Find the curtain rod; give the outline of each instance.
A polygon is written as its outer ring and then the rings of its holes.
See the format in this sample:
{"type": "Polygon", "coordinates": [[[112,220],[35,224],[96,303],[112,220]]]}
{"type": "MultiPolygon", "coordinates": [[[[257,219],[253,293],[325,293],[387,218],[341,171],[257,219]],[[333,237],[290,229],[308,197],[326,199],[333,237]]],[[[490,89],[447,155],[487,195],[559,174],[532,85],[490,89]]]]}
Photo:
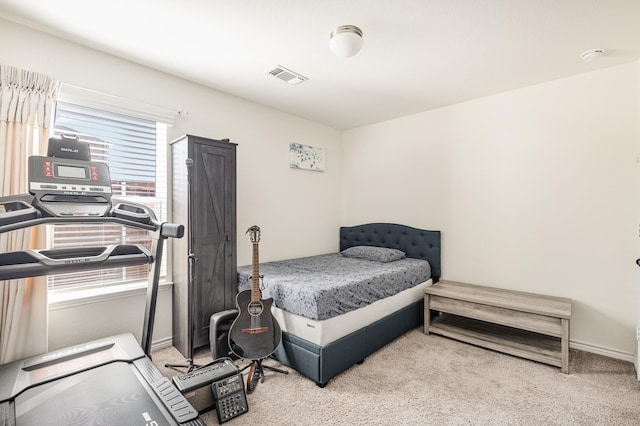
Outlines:
{"type": "Polygon", "coordinates": [[[175,109],[106,93],[66,83],[62,83],[58,97],[58,101],[80,104],[84,106],[91,107],[98,109],[105,109],[111,112],[128,114],[155,121],[159,121],[171,126],[175,124],[175,121],[178,117],[187,115],[188,111],[175,109]]]}

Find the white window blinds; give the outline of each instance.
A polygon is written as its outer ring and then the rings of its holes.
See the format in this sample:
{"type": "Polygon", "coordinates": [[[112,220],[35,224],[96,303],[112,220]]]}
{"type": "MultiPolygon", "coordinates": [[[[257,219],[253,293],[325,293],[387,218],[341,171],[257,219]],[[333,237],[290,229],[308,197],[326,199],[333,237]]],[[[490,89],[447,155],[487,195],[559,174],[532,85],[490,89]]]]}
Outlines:
{"type": "MultiPolygon", "coordinates": [[[[124,199],[147,205],[154,210],[159,220],[165,221],[167,213],[166,125],[154,121],[63,102],[57,102],[53,134],[69,133],[74,134],[90,145],[92,160],[108,163],[110,170],[113,197],[124,199]]],[[[76,224],[72,225],[48,225],[48,244],[50,248],[60,248],[84,246],[106,246],[112,244],[142,244],[151,249],[150,232],[129,228],[116,224],[89,225],[76,224]]],[[[150,268],[146,265],[139,266],[53,275],[49,277],[49,288],[55,290],[111,285],[146,279],[150,268]]],[[[163,274],[167,267],[163,257],[163,274]]]]}

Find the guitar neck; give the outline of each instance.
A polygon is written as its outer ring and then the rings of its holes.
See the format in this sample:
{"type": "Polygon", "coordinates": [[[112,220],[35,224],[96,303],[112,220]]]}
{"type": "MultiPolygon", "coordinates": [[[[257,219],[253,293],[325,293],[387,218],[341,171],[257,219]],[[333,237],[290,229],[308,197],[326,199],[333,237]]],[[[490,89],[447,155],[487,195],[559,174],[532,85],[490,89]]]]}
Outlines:
{"type": "Polygon", "coordinates": [[[259,275],[259,254],[258,243],[253,243],[253,260],[252,277],[251,300],[255,302],[261,300],[262,296],[259,283],[260,276],[259,275]]]}

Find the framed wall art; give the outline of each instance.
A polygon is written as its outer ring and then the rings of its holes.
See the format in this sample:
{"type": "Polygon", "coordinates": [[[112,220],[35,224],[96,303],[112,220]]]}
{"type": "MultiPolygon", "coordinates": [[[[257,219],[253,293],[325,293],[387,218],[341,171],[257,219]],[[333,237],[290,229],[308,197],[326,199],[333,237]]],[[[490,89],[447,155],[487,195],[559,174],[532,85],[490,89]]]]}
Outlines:
{"type": "Polygon", "coordinates": [[[324,171],[325,167],[325,156],[324,149],[292,142],[289,144],[290,162],[290,167],[300,169],[315,171],[324,171]]]}

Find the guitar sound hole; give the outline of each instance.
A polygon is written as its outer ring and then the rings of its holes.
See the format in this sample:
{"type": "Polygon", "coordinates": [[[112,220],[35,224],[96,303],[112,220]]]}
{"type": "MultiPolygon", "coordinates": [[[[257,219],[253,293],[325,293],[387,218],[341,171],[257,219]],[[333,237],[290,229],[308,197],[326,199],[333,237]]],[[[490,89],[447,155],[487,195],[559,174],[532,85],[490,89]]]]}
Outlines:
{"type": "Polygon", "coordinates": [[[259,302],[251,302],[248,307],[248,313],[253,316],[256,316],[260,315],[263,311],[263,307],[262,303],[258,301],[259,302]]]}

